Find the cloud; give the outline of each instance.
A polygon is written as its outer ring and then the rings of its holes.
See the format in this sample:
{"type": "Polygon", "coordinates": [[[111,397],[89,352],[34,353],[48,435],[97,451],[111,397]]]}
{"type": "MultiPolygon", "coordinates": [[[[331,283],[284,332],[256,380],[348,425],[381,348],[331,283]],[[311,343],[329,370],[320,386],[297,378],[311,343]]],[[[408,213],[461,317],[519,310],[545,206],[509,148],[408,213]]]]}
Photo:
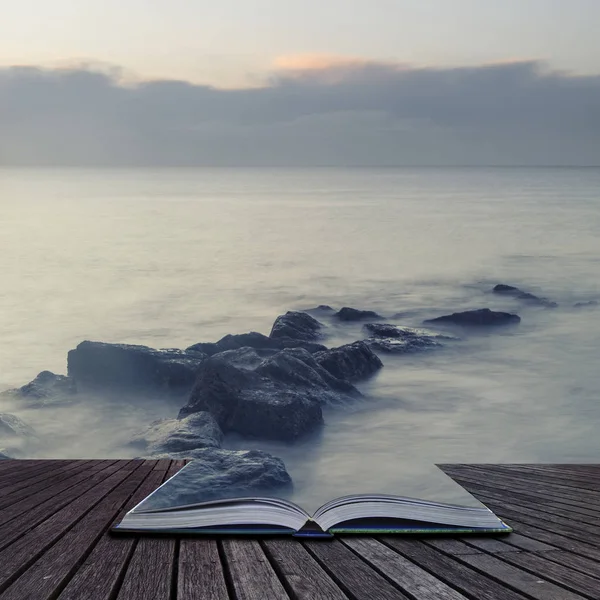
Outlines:
{"type": "Polygon", "coordinates": [[[331,165],[458,164],[597,164],[600,160],[600,76],[580,76],[553,70],[541,61],[513,61],[460,68],[416,67],[399,63],[319,55],[279,57],[272,73],[263,87],[229,90],[170,80],[136,82],[122,77],[120,70],[83,67],[56,69],[21,67],[0,69],[0,164],[113,165],[331,165]]]}

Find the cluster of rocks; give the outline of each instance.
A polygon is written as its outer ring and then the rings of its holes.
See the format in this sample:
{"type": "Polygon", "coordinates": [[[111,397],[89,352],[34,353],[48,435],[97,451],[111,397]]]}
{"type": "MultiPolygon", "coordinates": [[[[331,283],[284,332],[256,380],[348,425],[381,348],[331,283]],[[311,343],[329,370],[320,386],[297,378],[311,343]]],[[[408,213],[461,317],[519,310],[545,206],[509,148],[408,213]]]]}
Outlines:
{"type": "Polygon", "coordinates": [[[24,456],[27,452],[35,447],[37,443],[37,435],[34,429],[17,416],[9,413],[0,413],[0,459],[17,458],[24,456]]]}

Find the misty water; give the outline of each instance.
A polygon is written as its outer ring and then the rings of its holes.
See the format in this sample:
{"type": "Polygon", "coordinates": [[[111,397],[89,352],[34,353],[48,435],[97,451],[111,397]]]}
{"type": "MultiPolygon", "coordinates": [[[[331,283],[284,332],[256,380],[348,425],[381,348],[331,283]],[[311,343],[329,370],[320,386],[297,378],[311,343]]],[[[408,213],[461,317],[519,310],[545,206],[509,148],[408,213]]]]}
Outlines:
{"type": "MultiPolygon", "coordinates": [[[[404,356],[382,356],[386,367],[368,383],[359,385],[365,396],[351,405],[326,411],[323,432],[294,446],[226,437],[225,448],[260,448],[283,458],[299,491],[324,490],[333,497],[349,477],[375,488],[391,472],[406,479],[418,476],[419,462],[598,461],[600,457],[600,308],[575,309],[572,304],[600,298],[600,169],[363,169],[314,169],[0,170],[0,389],[22,386],[43,369],[66,373],[66,352],[85,339],[177,348],[253,330],[268,333],[277,314],[323,304],[375,310],[401,325],[419,326],[424,319],[467,308],[507,309],[523,317],[519,327],[465,335],[440,350],[404,356]],[[498,282],[510,283],[559,302],[558,309],[534,308],[488,292],[498,282]]],[[[16,414],[36,429],[44,443],[37,456],[80,458],[136,456],[125,444],[133,433],[159,417],[175,417],[181,404],[159,398],[115,397],[90,398],[71,406],[31,410],[5,399],[0,411],[16,414]]],[[[359,325],[329,326],[327,346],[365,337],[359,325]]]]}

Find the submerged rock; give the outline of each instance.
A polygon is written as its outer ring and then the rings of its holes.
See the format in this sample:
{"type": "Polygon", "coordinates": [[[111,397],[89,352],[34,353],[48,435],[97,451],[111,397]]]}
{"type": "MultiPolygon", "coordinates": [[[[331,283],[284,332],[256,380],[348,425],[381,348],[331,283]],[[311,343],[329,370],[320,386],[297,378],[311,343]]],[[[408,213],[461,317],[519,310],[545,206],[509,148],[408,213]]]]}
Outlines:
{"type": "Polygon", "coordinates": [[[591,301],[579,302],[575,303],[574,306],[576,308],[588,308],[595,307],[599,305],[599,302],[595,300],[589,300],[591,301]]]}
{"type": "Polygon", "coordinates": [[[175,505],[179,506],[218,499],[256,496],[267,493],[291,491],[292,481],[282,460],[265,452],[254,450],[229,450],[205,448],[175,453],[153,455],[149,458],[193,459],[177,479],[176,493],[159,492],[154,495],[152,501],[152,508],[161,508],[175,505]]]}
{"type": "Polygon", "coordinates": [[[177,392],[190,390],[193,385],[198,367],[207,356],[200,353],[189,353],[175,349],[156,350],[145,346],[84,341],[68,353],[68,375],[78,383],[100,387],[127,387],[177,392]]]}
{"type": "Polygon", "coordinates": [[[365,342],[358,341],[353,343],[314,354],[314,358],[317,363],[323,367],[337,379],[346,380],[353,382],[362,380],[371,376],[383,367],[383,363],[365,342]]]}
{"type": "Polygon", "coordinates": [[[441,324],[448,324],[464,326],[499,326],[519,323],[521,320],[518,315],[504,312],[493,311],[488,308],[459,312],[424,321],[424,323],[441,324]]]}
{"type": "Polygon", "coordinates": [[[244,333],[246,334],[227,335],[217,342],[213,343],[199,343],[191,346],[186,349],[186,353],[194,353],[199,352],[211,356],[224,351],[237,349],[245,347],[252,348],[258,350],[272,350],[276,351],[288,348],[300,347],[312,352],[316,352],[325,349],[325,346],[317,343],[284,337],[272,338],[257,332],[244,333]]]}
{"type": "Polygon", "coordinates": [[[389,324],[367,324],[363,327],[371,334],[371,338],[364,342],[376,351],[391,353],[404,353],[415,352],[440,347],[442,346],[441,340],[454,340],[459,339],[454,336],[445,335],[423,329],[406,327],[389,324]]]}
{"type": "Polygon", "coordinates": [[[361,394],[347,381],[339,380],[318,364],[309,352],[300,348],[283,350],[261,360],[248,349],[230,351],[210,357],[202,364],[188,403],[180,412],[180,418],[199,411],[211,412],[224,432],[232,432],[261,438],[293,441],[318,428],[322,423],[322,404],[340,402],[361,394]]]}
{"type": "Polygon", "coordinates": [[[360,310],[348,307],[344,307],[332,316],[342,321],[350,322],[351,321],[357,321],[371,319],[378,319],[382,318],[380,315],[373,311],[365,310],[360,310]]]}
{"type": "Polygon", "coordinates": [[[34,429],[17,416],[7,413],[0,413],[0,440],[13,440],[16,438],[27,439],[36,438],[36,433],[34,429]]]}
{"type": "Polygon", "coordinates": [[[315,341],[321,337],[322,324],[312,316],[304,312],[294,311],[288,311],[285,315],[281,315],[277,317],[274,323],[269,337],[274,339],[277,338],[290,338],[294,340],[311,341],[315,341]]]}
{"type": "Polygon", "coordinates": [[[212,415],[206,412],[198,412],[181,419],[165,419],[153,422],[147,430],[134,437],[130,444],[142,449],[146,452],[152,454],[189,451],[198,448],[209,447],[220,448],[223,436],[221,429],[212,415]]]}
{"type": "Polygon", "coordinates": [[[492,291],[497,294],[514,297],[514,298],[533,304],[546,307],[547,308],[554,308],[558,306],[558,304],[545,298],[539,297],[533,294],[524,291],[516,287],[504,284],[499,284],[494,287],[492,291]]]}
{"type": "Polygon", "coordinates": [[[75,383],[72,378],[61,375],[57,375],[49,371],[41,371],[33,381],[19,388],[4,392],[1,394],[27,400],[27,406],[38,407],[73,401],[77,391],[75,383]]]}

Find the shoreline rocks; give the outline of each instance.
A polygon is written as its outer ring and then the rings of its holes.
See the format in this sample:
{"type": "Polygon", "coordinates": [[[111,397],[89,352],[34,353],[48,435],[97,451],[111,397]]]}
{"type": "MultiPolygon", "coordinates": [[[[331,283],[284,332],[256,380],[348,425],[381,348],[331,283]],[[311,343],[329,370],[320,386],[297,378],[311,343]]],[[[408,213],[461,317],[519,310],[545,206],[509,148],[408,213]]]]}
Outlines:
{"type": "Polygon", "coordinates": [[[68,353],[68,374],[76,383],[94,387],[115,388],[153,389],[175,393],[189,390],[193,386],[198,368],[207,355],[199,353],[189,353],[176,349],[157,350],[141,345],[116,344],[88,341],[84,341],[68,353]]]}
{"type": "Polygon", "coordinates": [[[304,312],[296,311],[289,311],[285,314],[277,317],[272,327],[269,337],[273,339],[284,338],[309,342],[318,340],[321,336],[322,324],[312,316],[304,312]]]}
{"type": "Polygon", "coordinates": [[[471,327],[491,327],[502,326],[520,323],[521,318],[515,314],[497,311],[493,311],[488,308],[478,309],[454,313],[423,321],[427,324],[445,324],[471,327]]]}
{"type": "Polygon", "coordinates": [[[455,336],[445,335],[421,329],[393,325],[391,324],[365,324],[364,329],[370,333],[371,337],[365,341],[373,350],[388,353],[406,353],[422,351],[444,346],[439,340],[458,340],[455,336]]]}
{"type": "Polygon", "coordinates": [[[341,321],[346,322],[352,322],[371,319],[379,319],[384,318],[380,316],[380,315],[373,311],[365,310],[360,310],[348,307],[342,307],[338,312],[333,315],[333,317],[341,321]]]}
{"type": "Polygon", "coordinates": [[[372,376],[383,367],[383,363],[365,342],[358,341],[353,343],[316,353],[314,357],[317,363],[338,379],[352,382],[356,382],[372,376]]]}
{"type": "Polygon", "coordinates": [[[153,454],[173,453],[184,452],[205,447],[220,448],[223,437],[223,433],[213,416],[206,412],[196,412],[182,419],[164,419],[153,422],[146,430],[138,434],[131,440],[130,445],[140,448],[144,453],[153,454]]]}
{"type": "Polygon", "coordinates": [[[20,388],[9,390],[1,393],[0,396],[14,397],[20,399],[26,400],[25,406],[30,407],[41,407],[74,401],[77,390],[75,382],[72,378],[62,375],[58,375],[48,371],[43,371],[38,374],[34,380],[20,388]]]}
{"type": "Polygon", "coordinates": [[[531,293],[523,291],[517,287],[505,284],[498,284],[493,288],[492,292],[496,294],[513,297],[531,304],[542,306],[546,308],[554,308],[558,307],[558,304],[545,298],[539,297],[531,293]]]}
{"type": "Polygon", "coordinates": [[[153,497],[152,508],[160,508],[226,498],[236,498],[256,495],[288,492],[292,490],[292,480],[282,460],[268,453],[257,450],[227,450],[212,448],[204,448],[176,453],[154,455],[148,458],[194,459],[185,468],[177,479],[176,497],[159,491],[153,497]]]}

